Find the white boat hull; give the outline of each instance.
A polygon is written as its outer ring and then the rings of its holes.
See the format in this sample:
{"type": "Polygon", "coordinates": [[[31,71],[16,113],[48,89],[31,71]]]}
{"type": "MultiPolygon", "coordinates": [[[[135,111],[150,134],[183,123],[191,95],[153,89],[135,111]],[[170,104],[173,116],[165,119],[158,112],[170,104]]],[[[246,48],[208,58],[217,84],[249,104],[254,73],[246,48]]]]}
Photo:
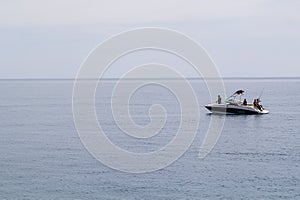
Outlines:
{"type": "Polygon", "coordinates": [[[269,112],[269,111],[264,109],[260,110],[259,109],[254,107],[251,105],[247,105],[229,104],[218,104],[215,103],[211,104],[205,105],[206,108],[213,113],[222,114],[268,114],[269,112]]]}

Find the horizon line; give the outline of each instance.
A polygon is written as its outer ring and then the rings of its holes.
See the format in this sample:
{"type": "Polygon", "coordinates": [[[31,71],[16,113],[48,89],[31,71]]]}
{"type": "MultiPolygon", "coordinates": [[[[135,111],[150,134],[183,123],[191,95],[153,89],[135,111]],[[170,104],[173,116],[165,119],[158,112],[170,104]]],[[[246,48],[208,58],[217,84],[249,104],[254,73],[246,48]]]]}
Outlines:
{"type": "MultiPolygon", "coordinates": [[[[300,79],[300,76],[282,76],[284,77],[277,76],[279,77],[276,76],[272,77],[204,77],[187,77],[184,79],[193,80],[198,80],[211,79],[209,80],[218,79],[233,80],[237,80],[242,79],[249,80],[254,79],[252,80],[258,79],[259,80],[267,79],[271,80],[282,79],[300,79]]],[[[10,81],[17,80],[25,80],[23,81],[30,80],[98,80],[100,79],[91,78],[77,79],[79,78],[48,78],[42,77],[44,78],[0,78],[1,81],[6,81],[12,80],[10,81]]],[[[123,80],[144,80],[142,79],[149,80],[163,80],[161,79],[170,80],[179,80],[180,78],[163,77],[161,78],[123,78],[123,80]]],[[[100,80],[119,80],[122,78],[112,77],[105,77],[107,78],[103,78],[100,80]]]]}

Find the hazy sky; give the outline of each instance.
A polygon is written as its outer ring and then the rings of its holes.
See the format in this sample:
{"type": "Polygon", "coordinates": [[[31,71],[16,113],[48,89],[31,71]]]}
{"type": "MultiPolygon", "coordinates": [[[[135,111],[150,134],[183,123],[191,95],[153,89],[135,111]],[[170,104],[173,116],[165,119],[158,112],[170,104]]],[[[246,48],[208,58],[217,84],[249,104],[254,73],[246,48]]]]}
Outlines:
{"type": "MultiPolygon", "coordinates": [[[[217,1],[213,0],[207,1],[153,0],[149,1],[137,0],[110,1],[62,0],[40,1],[36,0],[16,1],[0,0],[0,78],[74,78],[80,65],[92,49],[98,44],[110,36],[132,28],[153,26],[177,30],[188,35],[204,46],[217,65],[223,77],[284,76],[300,76],[300,1],[294,0],[283,1],[271,0],[223,0],[217,1]]],[[[114,76],[120,66],[116,66],[110,75],[114,76]]]]}

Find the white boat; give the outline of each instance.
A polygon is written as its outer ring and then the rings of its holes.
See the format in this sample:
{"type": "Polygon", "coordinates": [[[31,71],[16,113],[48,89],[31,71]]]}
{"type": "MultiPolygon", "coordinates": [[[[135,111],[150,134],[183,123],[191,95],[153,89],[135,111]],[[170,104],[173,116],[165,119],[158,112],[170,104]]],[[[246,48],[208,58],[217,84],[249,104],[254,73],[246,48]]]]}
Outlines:
{"type": "Polygon", "coordinates": [[[238,90],[232,95],[228,98],[226,99],[224,103],[221,102],[213,103],[205,105],[206,108],[213,113],[224,114],[267,114],[270,112],[269,111],[264,109],[262,105],[259,104],[260,101],[258,97],[256,105],[252,104],[249,104],[241,101],[241,96],[243,95],[244,91],[242,90],[238,90]],[[239,97],[239,99],[236,98],[239,97]]]}

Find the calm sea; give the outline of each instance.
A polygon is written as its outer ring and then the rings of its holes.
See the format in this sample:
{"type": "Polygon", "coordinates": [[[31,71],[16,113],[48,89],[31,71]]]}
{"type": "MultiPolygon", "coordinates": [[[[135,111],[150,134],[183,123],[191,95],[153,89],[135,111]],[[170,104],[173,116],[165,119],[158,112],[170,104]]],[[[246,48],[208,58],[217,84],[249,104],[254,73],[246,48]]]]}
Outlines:
{"type": "MultiPolygon", "coordinates": [[[[200,112],[200,121],[197,135],[191,146],[181,158],[166,168],[149,173],[135,174],[121,172],[110,168],[93,158],[81,143],[73,122],[72,107],[72,98],[73,80],[0,80],[0,199],[220,199],[300,199],[300,79],[225,79],[225,85],[228,96],[239,88],[246,91],[245,97],[251,102],[254,97],[258,97],[263,89],[262,100],[263,106],[271,112],[267,115],[255,115],[243,116],[231,115],[226,117],[225,126],[216,146],[208,156],[203,159],[198,158],[199,149],[207,130],[211,117],[202,105],[209,103],[209,96],[205,85],[200,79],[191,81],[198,97],[200,112]]],[[[175,134],[180,121],[180,106],[174,95],[163,88],[154,85],[145,87],[134,93],[130,102],[132,118],[136,124],[143,125],[149,123],[148,110],[150,105],[157,103],[165,107],[168,116],[165,126],[157,136],[143,140],[136,140],[120,131],[113,119],[110,107],[111,92],[114,86],[115,81],[106,81],[96,94],[96,109],[99,122],[109,138],[120,147],[133,152],[144,152],[153,151],[164,146],[175,134]]]]}

